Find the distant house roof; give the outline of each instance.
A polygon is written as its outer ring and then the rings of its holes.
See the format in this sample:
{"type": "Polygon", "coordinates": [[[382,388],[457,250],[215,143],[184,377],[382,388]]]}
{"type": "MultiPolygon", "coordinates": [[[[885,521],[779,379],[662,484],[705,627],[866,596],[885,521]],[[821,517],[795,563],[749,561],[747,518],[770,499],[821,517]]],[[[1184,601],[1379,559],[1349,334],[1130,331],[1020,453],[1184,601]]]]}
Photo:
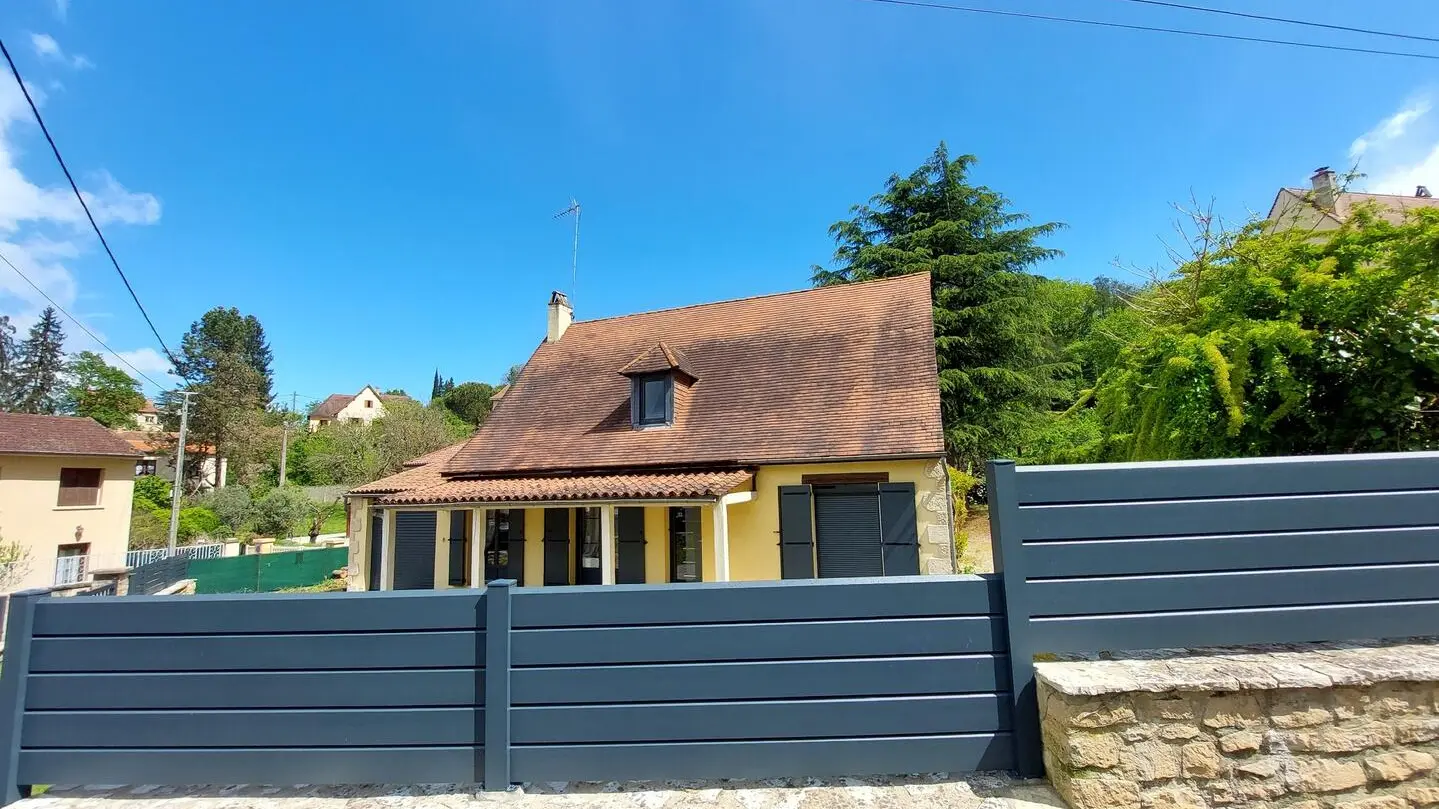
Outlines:
{"type": "MultiPolygon", "coordinates": [[[[364,389],[360,393],[350,394],[333,394],[329,396],[313,409],[309,414],[309,419],[324,420],[333,419],[348,405],[361,395],[364,389]]],[[[412,400],[407,395],[376,393],[381,401],[412,400]]],[[[373,391],[373,386],[366,386],[373,391]]]]}
{"type": "Polygon", "coordinates": [[[153,402],[147,398],[144,402],[144,406],[137,411],[138,413],[145,414],[158,414],[158,410],[153,402]]]}
{"type": "Polygon", "coordinates": [[[735,468],[767,463],[894,457],[934,457],[944,453],[928,273],[573,323],[558,341],[542,343],[481,428],[445,467],[446,476],[528,477],[559,472],[598,474],[598,470],[735,468]],[[685,406],[672,427],[638,430],[630,425],[631,380],[619,373],[679,367],[699,381],[685,389],[685,406]]]}
{"type": "MultiPolygon", "coordinates": [[[[163,452],[169,452],[178,438],[178,433],[164,433],[152,431],[126,430],[118,430],[113,433],[124,440],[134,449],[145,454],[157,454],[163,452]]],[[[187,442],[186,453],[214,455],[213,445],[187,442]]]]}
{"type": "Polygon", "coordinates": [[[445,464],[464,446],[466,442],[459,442],[424,455],[405,463],[402,471],[352,489],[349,495],[374,495],[395,493],[436,486],[444,481],[441,472],[445,464]]]}
{"type": "Polygon", "coordinates": [[[0,413],[0,454],[100,456],[134,457],[139,454],[129,443],[90,418],[0,413]]]}
{"type": "Polygon", "coordinates": [[[1358,206],[1368,203],[1376,205],[1378,216],[1391,224],[1401,224],[1407,211],[1425,208],[1439,208],[1439,198],[1396,194],[1382,194],[1340,191],[1335,193],[1335,201],[1332,211],[1313,202],[1313,190],[1287,187],[1280,189],[1267,217],[1272,220],[1281,210],[1290,205],[1306,206],[1325,218],[1341,223],[1348,220],[1358,206]]]}

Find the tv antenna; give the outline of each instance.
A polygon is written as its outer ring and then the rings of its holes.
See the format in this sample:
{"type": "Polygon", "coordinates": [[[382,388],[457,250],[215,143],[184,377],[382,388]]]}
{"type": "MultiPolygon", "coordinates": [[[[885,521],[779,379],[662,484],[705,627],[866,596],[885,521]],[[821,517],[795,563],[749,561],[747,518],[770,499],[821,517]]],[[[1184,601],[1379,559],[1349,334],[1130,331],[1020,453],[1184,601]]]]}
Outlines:
{"type": "Polygon", "coordinates": [[[556,214],[553,218],[557,219],[572,215],[574,219],[574,237],[572,255],[572,277],[571,298],[577,298],[577,260],[580,229],[581,207],[577,200],[572,198],[569,206],[564,210],[556,214]]]}

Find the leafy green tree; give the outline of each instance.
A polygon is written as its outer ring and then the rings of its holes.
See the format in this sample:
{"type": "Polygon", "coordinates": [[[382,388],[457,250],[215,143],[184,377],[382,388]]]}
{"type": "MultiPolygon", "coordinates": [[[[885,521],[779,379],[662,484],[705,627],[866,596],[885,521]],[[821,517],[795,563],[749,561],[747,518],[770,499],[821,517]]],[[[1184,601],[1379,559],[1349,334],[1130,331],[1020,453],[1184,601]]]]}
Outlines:
{"type": "Polygon", "coordinates": [[[254,504],[249,490],[244,485],[232,484],[215,490],[206,497],[205,504],[216,516],[221,526],[227,529],[232,535],[242,529],[252,518],[254,511],[254,504]]]}
{"type": "Polygon", "coordinates": [[[272,352],[266,339],[263,327],[254,315],[242,315],[236,308],[214,307],[193,324],[181,342],[181,348],[175,370],[178,375],[188,381],[210,380],[233,370],[221,366],[222,358],[236,357],[259,377],[259,389],[255,392],[263,404],[268,404],[272,396],[272,352]]]}
{"type": "Polygon", "coordinates": [[[123,371],[110,365],[96,352],[83,351],[72,357],[67,365],[68,384],[65,391],[62,409],[69,414],[91,418],[112,429],[134,427],[134,415],[146,404],[138,382],[123,371]]]}
{"type": "Polygon", "coordinates": [[[211,509],[201,506],[194,506],[181,509],[178,516],[177,531],[177,538],[187,541],[199,537],[217,537],[221,532],[221,522],[217,515],[211,509]]]}
{"type": "Polygon", "coordinates": [[[466,382],[452,388],[438,400],[440,404],[458,416],[466,423],[472,426],[478,426],[484,422],[492,408],[492,398],[497,389],[487,383],[479,382],[466,382]]]}
{"type": "Polygon", "coordinates": [[[56,310],[52,307],[45,307],[39,320],[31,327],[26,338],[18,347],[15,380],[15,409],[19,412],[38,414],[55,414],[59,408],[61,376],[65,368],[63,347],[64,335],[56,310]]]}
{"type": "Polygon", "coordinates": [[[1014,452],[1028,428],[1064,390],[1055,381],[1067,370],[1057,361],[1033,292],[1040,281],[1028,271],[1035,265],[1059,253],[1038,243],[1062,226],[1056,223],[1029,225],[1027,215],[1013,211],[1007,198],[988,187],[971,184],[967,175],[977,159],[969,154],[951,159],[943,142],[930,158],[908,177],[891,176],[881,193],[852,209],[853,216],[830,227],[837,244],[833,270],[815,266],[813,280],[818,285],[858,282],[924,271],[931,272],[942,409],[949,455],[962,468],[976,468],[986,459],[1014,452]]]}
{"type": "Polygon", "coordinates": [[[1267,233],[1259,222],[1236,231],[1223,231],[1210,218],[1199,217],[1193,253],[1175,272],[1134,297],[1133,306],[1148,328],[1118,352],[1115,364],[1101,375],[1090,399],[1104,434],[1087,452],[1097,459],[1156,459],[1431,449],[1439,447],[1439,250],[1439,210],[1421,208],[1394,225],[1370,210],[1358,210],[1340,229],[1324,235],[1290,230],[1267,233]]]}
{"type": "Polygon", "coordinates": [[[524,368],[524,364],[515,364],[510,367],[506,373],[504,380],[504,385],[512,385],[517,382],[524,368]]]}
{"type": "Polygon", "coordinates": [[[132,510],[128,544],[129,550],[140,550],[166,547],[168,543],[168,512],[137,507],[132,510]]]}
{"type": "Polygon", "coordinates": [[[10,411],[15,408],[18,389],[18,379],[19,365],[18,348],[14,338],[16,330],[8,315],[0,315],[0,412],[10,411]]]}
{"type": "Polygon", "coordinates": [[[384,391],[384,395],[409,396],[403,388],[392,388],[384,391]]]}
{"type": "Polygon", "coordinates": [[[404,462],[465,439],[472,433],[473,427],[442,405],[423,406],[414,401],[398,400],[386,403],[385,415],[366,425],[362,423],[345,423],[326,425],[309,438],[303,463],[312,480],[349,484],[365,483],[399,470],[404,462]]]}
{"type": "MultiPolygon", "coordinates": [[[[253,315],[242,315],[236,308],[215,307],[196,321],[182,340],[175,372],[186,381],[186,389],[196,395],[192,398],[190,414],[190,440],[215,447],[223,457],[244,454],[247,435],[244,422],[247,415],[265,410],[271,400],[272,378],[271,369],[272,355],[261,325],[253,315]]],[[[177,430],[180,417],[180,396],[168,394],[162,397],[165,428],[172,432],[177,430]]]]}
{"type": "Polygon", "coordinates": [[[168,509],[171,504],[172,482],[155,475],[143,475],[134,480],[133,497],[136,502],[143,500],[157,508],[168,509]]]}

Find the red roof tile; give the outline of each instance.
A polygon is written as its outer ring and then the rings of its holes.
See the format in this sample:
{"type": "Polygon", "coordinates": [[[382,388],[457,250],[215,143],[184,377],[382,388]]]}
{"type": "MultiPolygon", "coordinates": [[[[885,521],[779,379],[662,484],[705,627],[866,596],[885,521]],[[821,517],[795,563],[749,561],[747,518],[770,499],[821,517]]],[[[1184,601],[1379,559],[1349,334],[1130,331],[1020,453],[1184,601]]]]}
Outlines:
{"type": "Polygon", "coordinates": [[[445,464],[464,446],[466,442],[460,442],[406,462],[404,470],[352,489],[349,495],[373,495],[394,493],[435,486],[443,482],[441,472],[445,464]]]}
{"type": "Polygon", "coordinates": [[[943,453],[929,274],[916,274],[860,284],[837,286],[574,323],[559,341],[540,345],[511,389],[474,437],[446,467],[446,475],[521,475],[543,470],[694,466],[744,466],[785,461],[939,455],[943,453]],[[697,382],[689,389],[686,416],[671,428],[635,430],[630,425],[630,380],[616,372],[648,354],[661,342],[678,353],[697,382]]]}
{"type": "Polygon", "coordinates": [[[406,491],[383,497],[378,502],[383,505],[540,501],[694,499],[718,497],[749,481],[753,475],[748,470],[723,470],[718,471],[638,474],[594,475],[466,480],[451,480],[431,487],[406,491]]]}
{"type": "Polygon", "coordinates": [[[139,454],[129,443],[90,418],[0,413],[0,454],[19,454],[135,457],[139,454]]]}

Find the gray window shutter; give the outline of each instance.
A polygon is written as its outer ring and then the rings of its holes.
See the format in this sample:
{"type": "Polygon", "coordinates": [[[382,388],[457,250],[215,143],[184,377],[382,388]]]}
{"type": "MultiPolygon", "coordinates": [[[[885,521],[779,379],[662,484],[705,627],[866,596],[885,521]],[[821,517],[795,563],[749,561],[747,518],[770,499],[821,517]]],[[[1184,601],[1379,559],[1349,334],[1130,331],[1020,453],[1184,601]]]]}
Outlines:
{"type": "Polygon", "coordinates": [[[448,549],[448,584],[453,587],[463,587],[466,582],[468,563],[468,540],[465,529],[466,515],[464,510],[451,510],[450,515],[450,527],[448,549]]]}
{"type": "Polygon", "coordinates": [[[544,513],[544,525],[543,544],[544,548],[543,581],[545,586],[569,585],[569,509],[561,508],[545,508],[544,513]]]}
{"type": "Polygon", "coordinates": [[[393,586],[394,590],[419,589],[433,589],[435,584],[434,570],[435,562],[437,515],[435,511],[421,512],[401,512],[395,512],[395,566],[393,586]]]}
{"type": "Polygon", "coordinates": [[[916,499],[916,490],[913,483],[883,483],[879,485],[880,495],[880,513],[884,576],[919,575],[916,499]]]}
{"type": "Polygon", "coordinates": [[[814,501],[817,573],[820,578],[869,577],[884,575],[878,490],[875,484],[838,484],[814,487],[814,501]]]}
{"type": "Polygon", "coordinates": [[[520,585],[524,585],[525,523],[526,512],[522,509],[510,509],[508,513],[509,530],[508,535],[508,557],[507,576],[515,581],[520,585]]]}
{"type": "Polygon", "coordinates": [[[622,584],[645,583],[646,579],[645,551],[646,541],[644,530],[644,507],[618,507],[616,511],[616,537],[618,545],[618,564],[616,582],[622,584]]]}
{"type": "Polygon", "coordinates": [[[780,486],[780,528],[781,574],[783,579],[803,579],[814,578],[814,556],[811,487],[807,485],[780,486]]]}

